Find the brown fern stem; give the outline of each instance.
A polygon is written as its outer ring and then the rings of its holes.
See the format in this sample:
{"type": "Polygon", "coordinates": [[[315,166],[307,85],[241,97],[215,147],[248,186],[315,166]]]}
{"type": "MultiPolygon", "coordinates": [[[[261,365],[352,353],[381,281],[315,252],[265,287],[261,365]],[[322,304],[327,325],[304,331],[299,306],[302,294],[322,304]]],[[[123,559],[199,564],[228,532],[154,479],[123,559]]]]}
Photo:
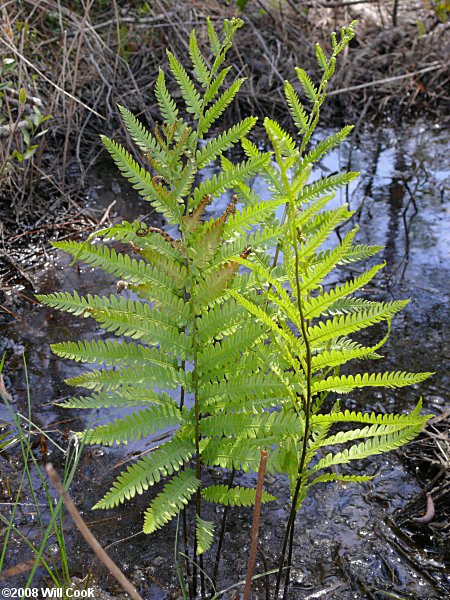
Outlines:
{"type": "MultiPolygon", "coordinates": [[[[229,506],[227,504],[224,509],[219,537],[212,578],[211,578],[214,585],[216,585],[219,566],[221,557],[221,553],[223,544],[226,525],[228,513],[229,506]]],[[[231,472],[230,477],[228,483],[228,487],[231,487],[233,484],[236,470],[233,468],[231,472]]]]}
{"type": "Polygon", "coordinates": [[[263,486],[268,454],[266,450],[261,450],[261,454],[256,491],[254,513],[251,534],[251,540],[250,553],[246,577],[243,600],[249,600],[253,573],[256,558],[258,539],[260,517],[262,498],[263,486]]]}
{"type": "MultiPolygon", "coordinates": [[[[297,512],[297,507],[298,499],[303,481],[303,473],[307,451],[309,434],[310,414],[312,395],[311,383],[312,371],[312,354],[307,330],[308,326],[303,311],[300,282],[300,260],[296,229],[294,219],[292,214],[292,240],[294,245],[296,282],[297,305],[300,318],[301,330],[305,346],[306,379],[307,383],[306,397],[304,402],[305,424],[303,437],[302,452],[297,473],[297,480],[292,502],[291,509],[286,529],[280,558],[275,591],[275,598],[278,597],[288,544],[289,544],[288,559],[283,597],[283,600],[287,598],[290,576],[293,547],[295,520],[297,512]]],[[[290,204],[290,211],[293,212],[293,206],[290,204]]]]}

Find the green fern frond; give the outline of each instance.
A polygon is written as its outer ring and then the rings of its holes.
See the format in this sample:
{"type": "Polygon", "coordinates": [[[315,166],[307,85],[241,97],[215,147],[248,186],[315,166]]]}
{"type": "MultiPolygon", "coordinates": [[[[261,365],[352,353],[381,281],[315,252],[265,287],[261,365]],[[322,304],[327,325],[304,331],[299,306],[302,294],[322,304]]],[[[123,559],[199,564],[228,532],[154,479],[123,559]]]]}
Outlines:
{"type": "Polygon", "coordinates": [[[220,40],[211,21],[210,17],[206,18],[208,34],[211,50],[214,55],[218,55],[221,49],[221,45],[220,40]]]}
{"type": "Polygon", "coordinates": [[[338,481],[342,482],[355,483],[362,483],[373,480],[375,476],[368,476],[346,475],[340,475],[333,473],[326,473],[313,479],[307,486],[307,489],[319,483],[334,482],[338,481]]]}
{"type": "MultiPolygon", "coordinates": [[[[234,191],[238,197],[240,202],[245,206],[247,205],[258,204],[264,200],[259,193],[245,182],[237,182],[234,187],[234,191]]],[[[226,157],[222,156],[221,158],[222,162],[222,166],[226,169],[232,166],[232,163],[226,157]]],[[[266,221],[267,226],[271,224],[266,221]]]]}
{"type": "Polygon", "coordinates": [[[232,299],[229,302],[215,305],[196,319],[197,333],[201,342],[206,342],[212,339],[221,340],[224,336],[242,326],[249,321],[249,316],[245,309],[232,299]]]}
{"type": "Polygon", "coordinates": [[[201,98],[195,87],[193,82],[182,65],[171,51],[167,50],[167,55],[169,60],[170,68],[180,88],[181,93],[184,100],[187,112],[193,114],[194,118],[198,120],[201,116],[203,106],[201,98]]]}
{"type": "Polygon", "coordinates": [[[285,81],[284,88],[285,95],[287,102],[289,108],[294,122],[300,134],[305,132],[308,127],[308,117],[306,112],[299,98],[297,93],[289,81],[285,81]]]}
{"type": "Polygon", "coordinates": [[[276,200],[263,201],[257,204],[253,204],[245,207],[229,217],[223,231],[223,235],[225,239],[229,238],[236,235],[236,233],[242,233],[249,229],[252,226],[263,222],[267,215],[274,213],[277,207],[284,203],[285,199],[274,199],[276,200]]]}
{"type": "Polygon", "coordinates": [[[84,244],[74,241],[65,241],[61,242],[54,242],[53,246],[62,250],[74,256],[92,266],[97,267],[122,279],[137,284],[150,284],[155,290],[153,299],[158,300],[160,296],[157,289],[164,288],[169,292],[176,295],[179,290],[173,285],[174,281],[184,283],[186,276],[186,268],[182,265],[173,261],[166,257],[164,265],[168,273],[164,273],[145,261],[134,259],[125,254],[118,253],[114,249],[99,245],[84,244]]]}
{"type": "Polygon", "coordinates": [[[234,81],[229,88],[228,87],[206,111],[199,121],[198,128],[199,137],[202,138],[204,133],[210,130],[212,124],[219,118],[227,107],[233,100],[246,78],[241,78],[234,81]]]}
{"type": "Polygon", "coordinates": [[[142,387],[145,385],[173,389],[182,384],[186,384],[185,372],[166,363],[161,359],[145,366],[138,366],[125,368],[121,370],[92,370],[66,380],[67,384],[73,386],[81,386],[89,389],[106,391],[116,389],[121,386],[131,386],[136,385],[142,387]]]}
{"type": "Polygon", "coordinates": [[[381,339],[379,343],[371,347],[366,347],[350,340],[346,342],[342,349],[338,349],[325,350],[312,357],[311,365],[313,373],[328,368],[333,368],[345,364],[351,360],[357,359],[361,360],[370,358],[371,359],[376,359],[381,357],[375,353],[388,341],[390,333],[390,327],[387,335],[381,339]]]}
{"type": "Polygon", "coordinates": [[[165,352],[174,352],[184,356],[188,354],[191,342],[180,332],[177,326],[170,317],[147,304],[113,296],[107,297],[93,297],[89,294],[86,298],[80,297],[75,291],[72,296],[68,291],[45,296],[39,296],[39,300],[51,307],[78,315],[91,316],[107,331],[141,340],[146,343],[153,345],[162,344],[165,352]]]}
{"type": "Polygon", "coordinates": [[[242,352],[260,340],[261,336],[265,336],[265,329],[258,323],[250,322],[245,329],[236,330],[221,341],[207,346],[198,354],[198,364],[199,368],[203,374],[210,373],[214,373],[219,366],[228,364],[232,360],[237,360],[242,352]]]}
{"type": "Polygon", "coordinates": [[[280,156],[288,157],[298,152],[296,144],[290,135],[274,120],[267,117],[264,120],[264,127],[271,143],[275,151],[280,153],[280,156]]]}
{"type": "Polygon", "coordinates": [[[236,124],[220,135],[210,140],[200,149],[196,153],[196,161],[198,169],[201,169],[205,167],[212,161],[235,144],[243,137],[248,134],[255,124],[258,119],[254,117],[249,117],[236,124]]]}
{"type": "Polygon", "coordinates": [[[183,262],[182,249],[182,244],[181,240],[169,240],[170,236],[161,235],[161,230],[154,228],[143,228],[142,223],[138,221],[131,223],[123,220],[121,223],[106,229],[103,233],[105,240],[114,240],[126,243],[131,241],[139,249],[143,250],[150,249],[162,255],[171,259],[175,262],[183,262]],[[145,231],[145,235],[141,234],[145,231]]]}
{"type": "Polygon", "coordinates": [[[161,479],[178,471],[190,460],[195,451],[195,446],[186,439],[181,437],[175,437],[160,447],[130,466],[120,474],[107,494],[95,505],[92,509],[105,509],[112,508],[132,498],[137,494],[141,494],[161,479]]]}
{"type": "Polygon", "coordinates": [[[351,250],[347,254],[345,258],[341,262],[341,264],[346,264],[367,259],[384,249],[384,246],[370,246],[362,244],[360,245],[353,246],[351,250]]]}
{"type": "Polygon", "coordinates": [[[132,113],[124,107],[118,104],[117,105],[126,128],[133,140],[144,153],[150,153],[162,160],[167,159],[167,154],[156,139],[132,113]]]}
{"type": "Polygon", "coordinates": [[[421,404],[420,402],[411,414],[388,414],[366,413],[357,412],[346,410],[343,412],[334,412],[327,414],[316,414],[311,416],[311,424],[319,424],[345,422],[354,422],[371,424],[390,425],[395,425],[400,423],[413,426],[420,424],[424,425],[430,415],[419,415],[421,404]]]}
{"type": "MultiPolygon", "coordinates": [[[[210,466],[218,466],[222,468],[241,470],[247,473],[252,471],[257,473],[261,455],[260,449],[264,444],[262,439],[241,438],[237,440],[233,439],[229,440],[207,439],[202,440],[201,448],[203,463],[210,466]]],[[[269,447],[273,447],[274,439],[272,436],[269,441],[269,447]]]]}
{"type": "Polygon", "coordinates": [[[296,166],[296,171],[302,171],[308,164],[315,164],[326,154],[331,150],[340,145],[347,137],[355,126],[344,126],[340,131],[327,137],[316,145],[310,152],[308,152],[296,166]]]}
{"type": "Polygon", "coordinates": [[[127,179],[133,184],[133,188],[137,190],[145,199],[153,195],[153,188],[150,174],[137,163],[132,157],[130,153],[119,144],[103,135],[101,135],[100,138],[120,170],[127,179]]]}
{"type": "Polygon", "coordinates": [[[334,391],[338,393],[347,393],[356,388],[371,387],[384,387],[389,388],[402,387],[418,383],[430,377],[433,373],[426,373],[388,372],[384,373],[360,374],[345,376],[330,377],[323,380],[314,382],[312,386],[312,393],[318,393],[324,391],[334,391]]]}
{"type": "Polygon", "coordinates": [[[115,444],[128,444],[130,441],[143,439],[169,426],[178,425],[181,420],[181,414],[178,408],[170,405],[165,406],[156,406],[150,407],[144,410],[140,410],[124,418],[116,419],[110,423],[86,430],[82,433],[78,434],[82,442],[86,444],[99,444],[111,446],[115,444]]]}
{"type": "Polygon", "coordinates": [[[180,512],[189,501],[201,484],[192,470],[186,469],[170,481],[151,503],[144,516],[144,533],[149,534],[154,532],[168,522],[180,512]]]}
{"type": "Polygon", "coordinates": [[[319,65],[321,69],[325,72],[328,68],[328,61],[324,52],[319,43],[316,43],[315,46],[316,57],[319,65]]]}
{"type": "Polygon", "coordinates": [[[51,351],[58,356],[79,362],[94,363],[103,363],[108,366],[115,365],[131,365],[141,363],[147,363],[159,365],[166,367],[177,368],[177,361],[169,356],[153,348],[145,347],[139,344],[121,342],[108,340],[104,341],[100,340],[91,340],[93,341],[64,342],[50,345],[51,351]]]}
{"type": "Polygon", "coordinates": [[[409,301],[394,301],[387,303],[378,303],[367,310],[363,310],[357,313],[353,313],[343,316],[338,316],[327,320],[309,328],[308,332],[311,343],[315,346],[331,339],[334,339],[340,336],[345,336],[390,318],[407,305],[409,301]]]}
{"type": "Polygon", "coordinates": [[[291,359],[291,364],[296,371],[300,366],[297,360],[295,360],[289,350],[290,349],[295,352],[298,357],[304,356],[304,348],[302,340],[294,335],[290,330],[288,330],[275,320],[274,320],[261,308],[242,296],[237,290],[230,290],[229,292],[231,296],[241,304],[273,333],[276,337],[284,341],[286,353],[289,352],[291,359]]]}
{"type": "Polygon", "coordinates": [[[85,297],[80,296],[75,289],[72,295],[68,292],[56,292],[52,294],[44,295],[39,294],[35,296],[41,303],[56,309],[71,313],[77,316],[79,315],[88,316],[90,315],[85,310],[91,307],[103,308],[105,299],[98,296],[93,297],[90,294],[85,297]]]}
{"type": "Polygon", "coordinates": [[[313,201],[308,205],[302,206],[302,210],[298,212],[295,218],[295,222],[296,226],[299,230],[303,231],[304,227],[335,197],[335,193],[323,196],[313,201]]]}
{"type": "Polygon", "coordinates": [[[335,454],[329,453],[326,457],[322,459],[311,469],[310,474],[316,473],[316,472],[334,465],[343,464],[347,463],[353,460],[360,460],[370,456],[387,452],[394,450],[409,442],[420,433],[423,427],[423,423],[404,428],[397,432],[391,433],[385,436],[376,437],[352,446],[349,448],[335,454]]]}
{"type": "Polygon", "coordinates": [[[359,176],[359,172],[350,172],[346,173],[340,173],[336,175],[332,175],[321,178],[311,184],[307,185],[303,189],[298,195],[296,201],[297,204],[303,204],[321,195],[334,191],[343,186],[348,184],[359,176]]]}
{"type": "Polygon", "coordinates": [[[130,153],[119,144],[103,135],[100,135],[105,146],[123,175],[132,183],[134,188],[147,200],[151,203],[155,210],[165,216],[169,223],[174,224],[178,223],[181,217],[181,208],[174,197],[168,194],[164,195],[158,192],[153,185],[151,175],[137,163],[132,157],[130,153]]]}
{"type": "Polygon", "coordinates": [[[223,69],[217,75],[217,76],[211,83],[205,92],[204,98],[205,106],[209,103],[215,98],[225,79],[227,75],[232,68],[232,66],[228,66],[223,69]]]}
{"type": "Polygon", "coordinates": [[[253,413],[261,412],[262,410],[284,404],[289,398],[286,388],[286,384],[281,382],[274,373],[263,371],[255,373],[248,373],[246,369],[243,373],[237,373],[229,375],[229,379],[222,379],[218,382],[212,382],[204,387],[200,393],[206,410],[219,410],[242,411],[253,413]]]}
{"type": "Polygon", "coordinates": [[[314,103],[318,98],[318,90],[313,83],[311,79],[303,69],[296,67],[295,70],[298,78],[301,84],[306,96],[314,103]]]}
{"type": "Polygon", "coordinates": [[[175,102],[168,91],[166,85],[164,72],[160,67],[155,87],[155,94],[161,114],[165,122],[166,122],[170,125],[177,122],[178,114],[178,110],[175,102]]]}
{"type": "Polygon", "coordinates": [[[205,60],[200,51],[196,37],[195,30],[192,30],[190,35],[189,48],[189,52],[192,63],[198,80],[202,85],[203,87],[207,88],[210,82],[211,75],[208,67],[206,64],[205,60]]]}
{"type": "Polygon", "coordinates": [[[171,193],[173,197],[177,198],[180,203],[183,202],[183,198],[189,194],[196,176],[198,168],[194,160],[189,157],[185,166],[181,172],[180,175],[174,183],[174,188],[171,193]]]}
{"type": "Polygon", "coordinates": [[[330,290],[315,297],[309,297],[305,303],[304,314],[305,312],[305,318],[310,319],[321,316],[329,308],[339,309],[338,301],[343,298],[362,288],[375,277],[379,270],[385,267],[385,263],[373,267],[361,275],[346,283],[335,287],[330,290]]]}
{"type": "Polygon", "coordinates": [[[182,262],[183,257],[181,255],[175,260],[160,251],[150,246],[146,246],[145,248],[139,251],[139,255],[145,259],[145,262],[153,267],[153,271],[158,273],[172,281],[172,288],[175,292],[183,289],[186,284],[187,276],[187,271],[185,266],[182,262]]]}
{"type": "MultiPolygon", "coordinates": [[[[227,485],[213,485],[203,489],[202,492],[202,496],[209,502],[219,504],[226,506],[255,506],[256,489],[239,486],[231,487],[227,485]]],[[[266,503],[277,499],[276,497],[266,492],[262,492],[262,503],[266,503]]]]}
{"type": "Polygon", "coordinates": [[[296,436],[300,438],[302,436],[303,426],[297,414],[289,412],[284,412],[274,411],[272,412],[264,412],[259,414],[245,413],[230,413],[224,412],[207,417],[202,418],[201,429],[204,435],[209,437],[242,438],[266,438],[273,436],[280,440],[287,436],[296,436]]]}
{"type": "Polygon", "coordinates": [[[170,396],[164,392],[156,392],[146,387],[133,386],[129,388],[123,387],[118,390],[107,392],[97,392],[89,396],[72,397],[62,402],[56,404],[64,408],[79,409],[92,409],[116,407],[123,408],[138,406],[153,405],[170,405],[177,406],[176,401],[170,396]]]}
{"type": "Polygon", "coordinates": [[[213,197],[217,197],[228,189],[232,188],[236,182],[243,178],[249,177],[257,172],[261,167],[267,163],[270,157],[270,153],[260,153],[258,156],[235,165],[230,169],[217,175],[215,174],[209,179],[204,180],[194,191],[193,197],[194,199],[194,205],[192,208],[196,207],[207,194],[213,197]]]}
{"type": "MultiPolygon", "coordinates": [[[[306,259],[314,254],[315,250],[321,246],[329,237],[333,233],[337,226],[345,220],[353,215],[353,212],[349,212],[346,205],[334,210],[326,211],[326,219],[324,219],[321,225],[308,240],[301,244],[301,248],[302,258],[306,259]]],[[[346,236],[341,244],[345,249],[349,248],[358,228],[355,228],[346,234],[346,236]]]]}
{"type": "Polygon", "coordinates": [[[214,538],[214,524],[201,518],[197,513],[196,516],[196,543],[197,541],[196,554],[198,555],[202,554],[208,550],[211,546],[213,542],[214,538]]]}
{"type": "Polygon", "coordinates": [[[275,225],[270,227],[264,226],[252,233],[248,234],[221,246],[210,261],[210,267],[213,268],[224,262],[228,262],[232,259],[237,259],[247,247],[252,249],[255,256],[256,252],[270,246],[275,246],[282,235],[282,232],[278,226],[275,225]]]}
{"type": "Polygon", "coordinates": [[[358,439],[384,436],[388,436],[392,433],[400,431],[400,430],[410,426],[411,425],[405,425],[400,422],[399,423],[387,425],[378,425],[378,424],[365,427],[361,429],[354,429],[347,431],[341,431],[335,434],[325,438],[318,443],[312,445],[316,449],[321,447],[325,447],[344,444],[358,439]]]}
{"type": "Polygon", "coordinates": [[[377,305],[377,301],[371,301],[361,298],[348,297],[340,299],[335,302],[328,308],[324,310],[322,316],[325,317],[332,316],[341,315],[349,313],[359,312],[364,309],[369,309],[377,305]]]}

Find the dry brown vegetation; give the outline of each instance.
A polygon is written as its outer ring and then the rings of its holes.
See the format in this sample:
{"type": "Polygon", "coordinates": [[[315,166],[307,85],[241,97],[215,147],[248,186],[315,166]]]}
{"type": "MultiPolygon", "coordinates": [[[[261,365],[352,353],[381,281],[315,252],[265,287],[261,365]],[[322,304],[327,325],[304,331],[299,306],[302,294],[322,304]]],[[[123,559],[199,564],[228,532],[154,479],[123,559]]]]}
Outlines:
{"type": "Polygon", "coordinates": [[[39,104],[42,114],[52,114],[47,133],[39,139],[39,147],[32,159],[19,164],[13,160],[1,174],[0,238],[4,253],[9,241],[29,240],[29,231],[39,231],[45,239],[56,228],[89,227],[78,200],[84,185],[86,173],[102,151],[98,134],[122,135],[115,102],[119,102],[132,110],[150,126],[158,117],[152,91],[158,68],[166,63],[165,48],[170,47],[181,59],[187,55],[189,31],[196,26],[200,40],[206,40],[205,17],[209,14],[215,23],[239,13],[246,23],[238,36],[232,59],[237,70],[248,78],[229,119],[251,114],[272,116],[285,124],[286,114],[281,86],[285,78],[294,79],[294,66],[301,65],[314,77],[317,73],[314,43],[318,40],[326,49],[330,32],[357,17],[359,34],[350,51],[340,62],[327,108],[330,126],[342,120],[353,122],[425,112],[439,118],[448,112],[449,101],[448,88],[449,25],[436,15],[434,2],[386,0],[281,1],[249,0],[241,14],[234,3],[215,0],[165,0],[124,2],[119,0],[5,0],[0,10],[0,59],[13,58],[18,62],[10,85],[3,93],[0,164],[7,162],[5,138],[12,139],[11,149],[23,147],[22,130],[23,122],[18,119],[17,89],[24,87],[29,95],[25,110],[32,111],[33,102],[39,104]]]}

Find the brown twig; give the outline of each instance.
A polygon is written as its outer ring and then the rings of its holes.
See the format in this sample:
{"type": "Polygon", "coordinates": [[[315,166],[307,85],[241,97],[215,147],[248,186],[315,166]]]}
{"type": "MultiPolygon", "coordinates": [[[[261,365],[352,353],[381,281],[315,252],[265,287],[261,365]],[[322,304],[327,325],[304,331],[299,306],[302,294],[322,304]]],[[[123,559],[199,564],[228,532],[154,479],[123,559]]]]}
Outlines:
{"type": "Polygon", "coordinates": [[[67,492],[62,486],[56,473],[51,463],[47,463],[46,470],[55,488],[62,497],[65,505],[79,531],[97,556],[126,592],[130,595],[133,600],[144,600],[141,596],[116,564],[112,560],[99,543],[90,530],[76,508],[67,492]]]}
{"type": "Polygon", "coordinates": [[[378,86],[382,84],[391,83],[406,79],[432,71],[440,69],[444,69],[446,65],[443,64],[436,61],[430,65],[414,72],[396,76],[381,79],[357,85],[335,90],[328,92],[328,97],[332,96],[353,91],[359,90],[370,87],[378,86]]]}
{"type": "Polygon", "coordinates": [[[252,525],[250,553],[246,577],[244,592],[244,600],[249,600],[250,593],[255,562],[258,544],[258,538],[260,517],[262,498],[263,486],[268,454],[266,450],[261,450],[261,456],[258,474],[253,521],[252,525]]]}
{"type": "Polygon", "coordinates": [[[425,514],[423,516],[415,517],[411,517],[411,520],[416,523],[423,524],[428,524],[434,519],[435,515],[435,507],[433,499],[430,493],[427,493],[426,496],[427,501],[426,510],[425,514]]]}

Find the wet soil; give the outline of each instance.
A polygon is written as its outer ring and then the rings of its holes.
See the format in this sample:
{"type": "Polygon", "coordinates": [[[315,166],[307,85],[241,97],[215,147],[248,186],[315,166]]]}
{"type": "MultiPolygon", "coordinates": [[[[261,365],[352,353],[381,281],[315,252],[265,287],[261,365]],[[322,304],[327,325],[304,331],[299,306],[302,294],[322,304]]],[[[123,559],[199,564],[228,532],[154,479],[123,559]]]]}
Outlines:
{"type": "MultiPolygon", "coordinates": [[[[450,179],[446,159],[450,134],[431,123],[420,123],[406,130],[365,131],[354,141],[323,161],[319,168],[325,175],[346,167],[362,172],[360,180],[336,198],[337,203],[347,202],[357,211],[352,221],[359,224],[358,242],[385,245],[381,255],[388,265],[365,295],[378,299],[412,298],[409,306],[394,320],[391,338],[384,352],[385,360],[370,366],[374,369],[437,371],[435,375],[416,388],[354,394],[346,400],[346,407],[360,410],[409,411],[422,395],[426,411],[440,416],[449,402],[450,278],[450,179]]],[[[410,521],[411,511],[425,512],[424,491],[439,467],[417,461],[410,447],[403,451],[371,459],[355,467],[358,472],[377,476],[373,481],[359,486],[345,484],[316,486],[299,513],[293,559],[293,586],[289,597],[295,600],[389,598],[436,600],[450,595],[448,537],[448,503],[436,503],[436,517],[431,523],[419,525],[410,521]]],[[[63,410],[53,404],[72,393],[62,380],[81,371],[79,365],[54,359],[48,348],[50,342],[101,336],[89,320],[77,319],[47,310],[33,301],[33,294],[62,290],[101,294],[114,292],[113,278],[79,264],[69,268],[69,258],[50,251],[31,272],[37,287],[33,291],[20,280],[12,281],[1,297],[0,355],[6,352],[5,382],[13,397],[13,410],[26,412],[26,389],[21,355],[24,351],[29,373],[33,421],[66,447],[70,430],[79,430],[105,415],[63,410]]],[[[140,532],[148,498],[140,497],[115,510],[99,513],[89,510],[106,491],[123,463],[156,443],[151,441],[121,449],[85,448],[71,494],[94,533],[137,586],[144,599],[176,599],[178,586],[173,555],[175,523],[148,538],[140,532]]],[[[135,197],[109,163],[103,163],[92,178],[85,209],[100,214],[115,201],[110,213],[114,219],[144,217],[148,224],[155,222],[145,203],[135,197]]],[[[275,567],[287,516],[288,486],[282,478],[267,478],[267,490],[279,498],[263,509],[257,572],[275,567]]],[[[244,577],[247,562],[252,510],[236,509],[229,518],[218,590],[232,585],[244,577]]],[[[81,541],[68,519],[66,528],[72,574],[83,578],[90,571],[115,598],[121,594],[81,541]]],[[[3,500],[10,502],[4,482],[7,476],[11,490],[18,481],[19,458],[14,449],[0,458],[3,500]]],[[[18,523],[32,540],[39,535],[31,509],[24,506],[18,523]]],[[[23,563],[31,557],[20,543],[11,543],[6,567],[23,563]]],[[[255,586],[255,598],[268,598],[262,578],[255,586]]],[[[358,272],[357,265],[341,270],[341,282],[358,272]]],[[[49,445],[49,457],[58,467],[62,461],[57,450],[49,445]]],[[[0,404],[0,420],[7,423],[12,419],[4,404],[0,404]]],[[[0,585],[20,585],[23,575],[1,581],[0,585]]],[[[248,482],[248,476],[241,474],[234,483],[248,482]]],[[[220,476],[212,469],[208,476],[215,481],[220,476]]],[[[263,181],[254,181],[259,190],[264,189],[263,181]]],[[[210,570],[213,560],[206,558],[206,568],[210,570]]],[[[219,521],[220,509],[210,516],[219,521]]],[[[1,511],[7,516],[9,508],[4,504],[1,511]]],[[[35,455],[41,459],[39,446],[35,455]]]]}

